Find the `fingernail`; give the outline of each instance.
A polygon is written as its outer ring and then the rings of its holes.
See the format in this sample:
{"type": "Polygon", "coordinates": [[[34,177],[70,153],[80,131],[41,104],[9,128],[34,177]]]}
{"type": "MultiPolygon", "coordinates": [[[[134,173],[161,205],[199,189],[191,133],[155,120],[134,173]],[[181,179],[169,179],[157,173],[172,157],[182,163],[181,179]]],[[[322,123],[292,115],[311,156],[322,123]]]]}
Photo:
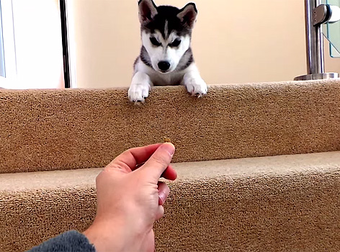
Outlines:
{"type": "Polygon", "coordinates": [[[168,152],[171,157],[173,156],[175,151],[175,146],[171,143],[167,142],[163,144],[162,147],[163,148],[168,152]]]}
{"type": "Polygon", "coordinates": [[[159,194],[159,200],[158,204],[161,205],[163,205],[165,203],[166,197],[164,194],[159,194]]]}
{"type": "Polygon", "coordinates": [[[163,192],[159,193],[159,198],[158,196],[159,200],[159,205],[163,205],[165,202],[169,194],[169,190],[167,194],[163,192]]]}

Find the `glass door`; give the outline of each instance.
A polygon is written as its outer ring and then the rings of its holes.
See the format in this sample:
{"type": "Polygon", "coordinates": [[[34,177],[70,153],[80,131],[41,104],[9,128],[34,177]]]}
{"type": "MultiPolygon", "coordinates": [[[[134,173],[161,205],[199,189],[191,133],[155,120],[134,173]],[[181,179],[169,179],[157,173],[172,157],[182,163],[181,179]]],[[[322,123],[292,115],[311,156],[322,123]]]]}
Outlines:
{"type": "MultiPolygon", "coordinates": [[[[332,23],[327,23],[323,25],[323,33],[325,37],[326,37],[330,44],[330,51],[331,57],[338,58],[340,57],[340,21],[332,23]]],[[[322,0],[323,4],[328,4],[332,6],[335,6],[340,7],[340,0],[322,0]]]]}

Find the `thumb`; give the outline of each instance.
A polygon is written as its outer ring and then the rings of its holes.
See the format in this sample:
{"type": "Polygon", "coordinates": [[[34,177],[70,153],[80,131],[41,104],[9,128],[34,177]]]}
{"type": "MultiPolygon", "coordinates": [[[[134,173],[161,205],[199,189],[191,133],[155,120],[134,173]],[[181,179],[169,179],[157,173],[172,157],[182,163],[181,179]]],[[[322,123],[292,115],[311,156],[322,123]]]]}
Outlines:
{"type": "Polygon", "coordinates": [[[175,151],[175,146],[171,143],[165,143],[161,145],[160,145],[156,151],[153,154],[145,163],[140,169],[144,172],[146,172],[154,178],[154,182],[157,183],[159,179],[170,163],[175,151]]]}

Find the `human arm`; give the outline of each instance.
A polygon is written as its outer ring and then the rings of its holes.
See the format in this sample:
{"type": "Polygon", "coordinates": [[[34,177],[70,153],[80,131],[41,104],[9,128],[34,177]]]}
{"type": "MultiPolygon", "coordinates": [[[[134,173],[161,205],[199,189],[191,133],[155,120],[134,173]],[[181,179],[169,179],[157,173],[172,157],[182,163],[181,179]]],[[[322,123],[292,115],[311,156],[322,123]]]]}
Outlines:
{"type": "Polygon", "coordinates": [[[169,193],[169,187],[163,182],[159,182],[160,177],[172,180],[176,179],[177,175],[174,169],[169,165],[175,149],[169,142],[164,144],[157,144],[141,147],[131,149],[124,152],[116,158],[98,175],[96,180],[97,196],[97,213],[94,221],[90,227],[82,234],[76,231],[69,231],[53,238],[28,251],[29,252],[71,252],[93,252],[112,251],[117,252],[124,251],[153,252],[155,247],[154,240],[153,226],[154,222],[163,216],[164,212],[163,205],[169,193]]]}

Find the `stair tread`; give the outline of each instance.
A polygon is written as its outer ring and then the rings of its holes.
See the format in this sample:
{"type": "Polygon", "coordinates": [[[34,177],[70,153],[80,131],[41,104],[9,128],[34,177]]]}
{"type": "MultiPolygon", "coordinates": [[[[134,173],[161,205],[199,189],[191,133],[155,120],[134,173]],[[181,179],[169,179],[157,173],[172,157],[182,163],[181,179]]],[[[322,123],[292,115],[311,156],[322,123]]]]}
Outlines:
{"type": "MultiPolygon", "coordinates": [[[[171,192],[166,203],[165,217],[155,224],[157,251],[216,251],[211,248],[221,251],[339,251],[340,245],[339,221],[340,187],[340,152],[325,152],[323,153],[303,154],[193,162],[173,164],[179,175],[177,180],[169,183],[171,192]]],[[[96,210],[95,178],[102,168],[36,172],[0,174],[0,251],[24,251],[55,235],[70,229],[84,230],[92,223],[96,210]]]]}
{"type": "MultiPolygon", "coordinates": [[[[178,171],[178,179],[174,183],[179,183],[192,180],[205,180],[224,176],[234,178],[265,176],[284,176],[298,173],[302,174],[340,170],[340,151],[304,154],[272,156],[232,159],[190,162],[174,163],[171,165],[178,171]]],[[[103,168],[89,168],[87,169],[63,170],[0,174],[0,191],[24,191],[31,190],[58,189],[89,187],[94,187],[96,177],[103,168]]]]}

